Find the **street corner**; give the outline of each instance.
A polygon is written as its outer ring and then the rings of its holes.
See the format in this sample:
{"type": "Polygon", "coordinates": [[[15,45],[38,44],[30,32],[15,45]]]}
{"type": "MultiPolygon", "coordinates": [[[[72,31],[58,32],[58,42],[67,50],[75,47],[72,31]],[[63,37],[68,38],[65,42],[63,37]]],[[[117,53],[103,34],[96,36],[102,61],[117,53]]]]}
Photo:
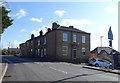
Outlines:
{"type": "Polygon", "coordinates": [[[114,70],[101,67],[88,66],[83,66],[83,68],[91,69],[100,71],[112,73],[120,75],[120,70],[114,69],[114,70]]]}

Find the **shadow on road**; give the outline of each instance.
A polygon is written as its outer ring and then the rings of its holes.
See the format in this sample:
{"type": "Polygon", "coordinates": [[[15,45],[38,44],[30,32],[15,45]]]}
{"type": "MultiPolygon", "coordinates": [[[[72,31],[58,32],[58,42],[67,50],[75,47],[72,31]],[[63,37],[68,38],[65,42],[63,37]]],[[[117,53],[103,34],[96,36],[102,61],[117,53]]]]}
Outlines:
{"type": "Polygon", "coordinates": [[[4,56],[0,56],[0,63],[6,63],[7,61],[8,64],[21,63],[27,63],[40,62],[61,62],[59,61],[50,59],[37,57],[22,57],[12,56],[8,56],[4,55],[6,56],[2,55],[4,56]],[[2,59],[1,60],[1,58],[2,58],[2,59]]]}
{"type": "MultiPolygon", "coordinates": [[[[55,81],[54,81],[50,83],[55,83],[59,82],[70,81],[68,80],[80,77],[88,76],[95,75],[103,73],[104,72],[100,72],[98,73],[88,74],[84,74],[78,75],[71,77],[62,79],[55,81]]],[[[85,83],[91,83],[89,81],[87,82],[87,80],[82,82],[85,83]]]]}

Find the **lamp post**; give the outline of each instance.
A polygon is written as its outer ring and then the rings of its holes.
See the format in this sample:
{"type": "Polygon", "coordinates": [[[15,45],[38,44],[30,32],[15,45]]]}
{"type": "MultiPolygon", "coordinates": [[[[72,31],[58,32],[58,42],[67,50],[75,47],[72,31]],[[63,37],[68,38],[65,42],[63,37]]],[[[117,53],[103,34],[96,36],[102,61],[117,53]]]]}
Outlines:
{"type": "Polygon", "coordinates": [[[101,48],[102,46],[102,40],[103,36],[100,36],[101,42],[101,48]]]}

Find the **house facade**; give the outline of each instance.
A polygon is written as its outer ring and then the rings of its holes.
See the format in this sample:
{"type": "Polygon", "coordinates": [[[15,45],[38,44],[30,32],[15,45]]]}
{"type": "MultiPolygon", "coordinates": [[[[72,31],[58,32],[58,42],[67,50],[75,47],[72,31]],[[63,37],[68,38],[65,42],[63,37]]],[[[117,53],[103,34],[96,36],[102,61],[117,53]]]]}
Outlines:
{"type": "Polygon", "coordinates": [[[34,37],[34,34],[31,35],[31,39],[26,41],[25,43],[20,44],[20,49],[21,53],[25,55],[26,56],[36,57],[45,58],[61,60],[70,60],[79,59],[82,61],[80,62],[88,61],[88,59],[90,55],[90,33],[85,32],[75,28],[72,26],[67,27],[65,26],[60,26],[59,24],[55,23],[52,24],[52,29],[48,28],[48,30],[43,36],[43,33],[44,32],[40,31],[40,35],[38,37],[34,37]]]}

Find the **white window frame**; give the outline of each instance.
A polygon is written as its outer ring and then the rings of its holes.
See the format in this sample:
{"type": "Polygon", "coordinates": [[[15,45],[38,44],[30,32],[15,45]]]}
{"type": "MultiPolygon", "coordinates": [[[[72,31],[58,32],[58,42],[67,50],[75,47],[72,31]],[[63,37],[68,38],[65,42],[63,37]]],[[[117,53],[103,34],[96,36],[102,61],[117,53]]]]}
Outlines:
{"type": "Polygon", "coordinates": [[[43,49],[41,49],[41,57],[43,57],[43,49]]]}
{"type": "Polygon", "coordinates": [[[82,36],[82,43],[86,43],[86,36],[82,36]]]}
{"type": "Polygon", "coordinates": [[[73,42],[77,42],[77,35],[75,34],[73,34],[73,42]]]}
{"type": "Polygon", "coordinates": [[[46,44],[46,40],[47,40],[45,36],[44,41],[44,46],[46,44]]]}
{"type": "Polygon", "coordinates": [[[84,48],[82,48],[82,52],[82,56],[86,56],[86,49],[84,48]],[[84,51],[85,53],[84,55],[83,53],[84,51]]]}
{"type": "Polygon", "coordinates": [[[46,48],[44,48],[44,55],[46,55],[46,48]]]}
{"type": "Polygon", "coordinates": [[[40,54],[40,49],[38,49],[38,57],[40,54]]]}
{"type": "Polygon", "coordinates": [[[40,46],[40,40],[38,40],[38,46],[40,46]]]}
{"type": "Polygon", "coordinates": [[[62,54],[63,56],[67,56],[68,54],[68,46],[62,46],[62,54]],[[66,49],[66,50],[65,51],[65,49],[66,49]]]}
{"type": "Polygon", "coordinates": [[[66,42],[67,40],[68,42],[68,34],[67,33],[63,33],[62,38],[62,40],[66,42]]]}

